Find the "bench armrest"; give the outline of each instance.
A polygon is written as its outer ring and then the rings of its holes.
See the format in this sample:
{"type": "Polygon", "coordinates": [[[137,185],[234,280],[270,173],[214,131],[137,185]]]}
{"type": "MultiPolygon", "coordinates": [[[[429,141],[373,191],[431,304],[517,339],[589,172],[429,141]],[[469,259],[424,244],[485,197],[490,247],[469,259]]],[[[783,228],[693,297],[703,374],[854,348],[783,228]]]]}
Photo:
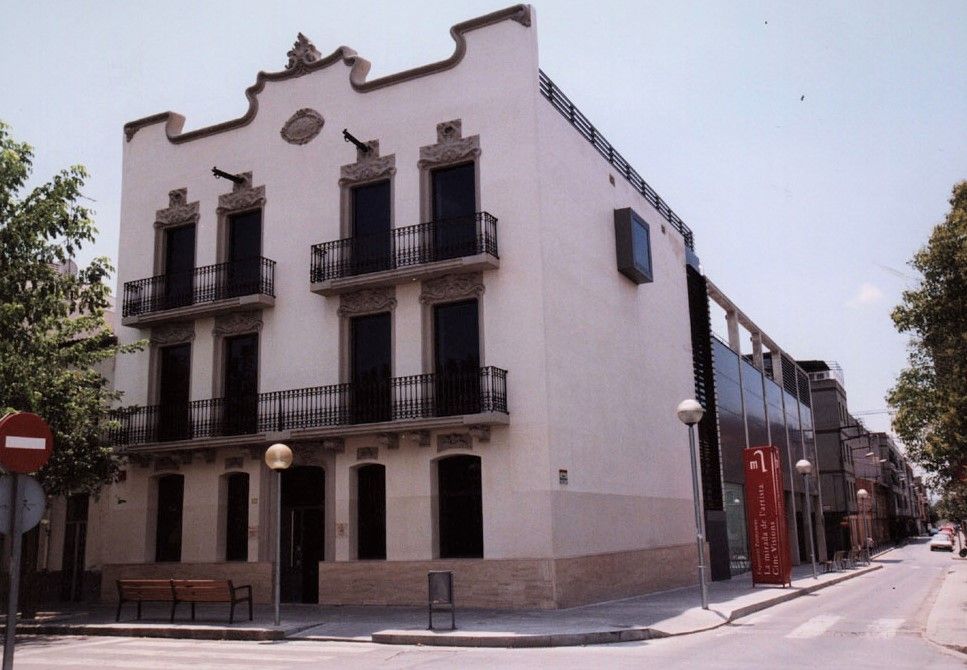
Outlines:
{"type": "Polygon", "coordinates": [[[240,591],[244,589],[247,591],[247,597],[251,598],[252,593],[250,585],[242,585],[238,586],[233,586],[233,597],[240,591]]]}

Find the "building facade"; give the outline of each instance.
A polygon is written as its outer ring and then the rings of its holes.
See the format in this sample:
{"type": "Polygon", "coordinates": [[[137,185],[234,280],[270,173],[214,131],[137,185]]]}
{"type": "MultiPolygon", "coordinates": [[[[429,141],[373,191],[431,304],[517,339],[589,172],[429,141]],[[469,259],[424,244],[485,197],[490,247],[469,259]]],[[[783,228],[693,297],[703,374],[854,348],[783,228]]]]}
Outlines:
{"type": "Polygon", "coordinates": [[[91,508],[84,564],[100,575],[103,598],[113,598],[116,577],[220,577],[254,585],[255,601],[269,601],[273,543],[282,534],[282,600],[295,602],[414,604],[425,603],[427,570],[452,569],[460,603],[477,606],[554,608],[692,583],[696,567],[687,433],[674,415],[677,402],[695,393],[685,262],[694,259],[692,233],[539,68],[534,11],[521,4],[454,26],[455,51],[447,60],[379,79],[367,79],[368,63],[346,47],[324,56],[301,34],[282,71],[258,74],[243,117],[185,132],[183,117],[166,111],[125,125],[119,266],[123,344],[146,338],[146,351],[117,360],[116,383],[125,396],[111,440],[129,458],[124,473],[91,508]],[[265,448],[276,441],[292,446],[296,463],[278,478],[262,462],[265,448]],[[281,499],[281,527],[275,527],[276,500],[281,499]]]}

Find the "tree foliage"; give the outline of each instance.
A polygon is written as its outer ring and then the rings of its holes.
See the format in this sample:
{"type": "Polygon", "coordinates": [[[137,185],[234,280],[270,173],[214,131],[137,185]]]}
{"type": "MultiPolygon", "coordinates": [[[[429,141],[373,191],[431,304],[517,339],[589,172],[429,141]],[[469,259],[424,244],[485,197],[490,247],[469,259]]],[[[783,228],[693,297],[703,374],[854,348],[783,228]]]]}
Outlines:
{"type": "Polygon", "coordinates": [[[927,470],[935,487],[948,492],[967,488],[967,181],[954,186],[950,210],[944,222],[934,228],[927,244],[916,253],[909,264],[921,274],[919,287],[904,292],[902,303],[894,309],[892,316],[898,331],[912,334],[908,367],[901,372],[886,399],[896,412],[893,424],[894,429],[906,445],[910,456],[927,470]]]}
{"type": "Polygon", "coordinates": [[[107,258],[97,258],[75,273],[62,270],[83,246],[94,241],[96,232],[91,210],[80,204],[86,171],[82,166],[74,166],[57,173],[51,180],[33,188],[27,186],[32,170],[33,148],[12,138],[6,125],[0,122],[0,411],[33,411],[47,420],[55,436],[55,454],[39,475],[47,493],[56,495],[78,492],[94,493],[115,474],[118,464],[115,452],[101,441],[110,403],[115,395],[96,366],[118,353],[135,347],[119,348],[103,314],[109,303],[109,288],[105,282],[113,270],[107,258]]]}

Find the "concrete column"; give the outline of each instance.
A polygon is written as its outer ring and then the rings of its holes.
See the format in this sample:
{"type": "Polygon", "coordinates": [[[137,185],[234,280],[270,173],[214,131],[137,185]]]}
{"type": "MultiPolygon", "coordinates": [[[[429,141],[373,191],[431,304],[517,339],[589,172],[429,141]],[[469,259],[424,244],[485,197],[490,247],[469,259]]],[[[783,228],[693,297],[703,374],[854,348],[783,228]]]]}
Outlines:
{"type": "Polygon", "coordinates": [[[764,370],[763,350],[762,343],[761,333],[757,332],[752,332],[751,336],[753,359],[754,365],[760,370],[764,370]]]}
{"type": "Polygon", "coordinates": [[[726,317],[729,345],[735,352],[741,355],[742,351],[739,333],[739,326],[736,312],[733,310],[728,310],[726,313],[726,317]]]}

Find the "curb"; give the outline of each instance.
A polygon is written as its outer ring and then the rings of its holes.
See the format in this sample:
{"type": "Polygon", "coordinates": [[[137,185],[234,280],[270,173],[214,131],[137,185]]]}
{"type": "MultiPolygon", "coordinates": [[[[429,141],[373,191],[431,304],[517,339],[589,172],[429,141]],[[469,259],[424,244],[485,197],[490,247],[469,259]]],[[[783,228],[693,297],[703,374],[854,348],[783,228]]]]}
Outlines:
{"type": "MultiPolygon", "coordinates": [[[[42,624],[18,623],[15,635],[90,636],[108,636],[227,641],[272,641],[283,640],[289,635],[312,627],[308,626],[287,630],[268,628],[241,628],[162,626],[124,626],[97,624],[64,624],[52,623],[42,624]]],[[[0,633],[5,635],[6,625],[0,625],[0,633]]]]}
{"type": "Polygon", "coordinates": [[[522,648],[575,646],[638,641],[695,634],[718,628],[745,616],[863,575],[882,569],[883,565],[871,565],[854,572],[848,573],[818,584],[800,587],[761,601],[733,610],[726,619],[719,623],[687,631],[671,633],[651,627],[577,633],[518,635],[481,633],[471,635],[467,634],[435,633],[431,631],[395,630],[380,631],[371,635],[371,642],[379,644],[466,647],[489,647],[522,648]]]}

